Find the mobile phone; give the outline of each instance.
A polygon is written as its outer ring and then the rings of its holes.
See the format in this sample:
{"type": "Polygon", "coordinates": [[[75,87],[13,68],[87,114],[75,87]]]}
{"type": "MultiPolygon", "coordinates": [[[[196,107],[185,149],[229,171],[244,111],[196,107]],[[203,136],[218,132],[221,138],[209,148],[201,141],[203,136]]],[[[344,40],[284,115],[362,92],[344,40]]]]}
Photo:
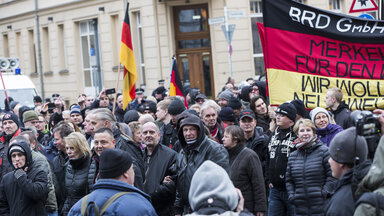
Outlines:
{"type": "Polygon", "coordinates": [[[105,91],[107,95],[113,94],[117,92],[116,91],[115,88],[112,88],[108,89],[105,91]]]}
{"type": "Polygon", "coordinates": [[[49,103],[51,102],[51,99],[50,98],[46,98],[45,101],[49,103]]]}

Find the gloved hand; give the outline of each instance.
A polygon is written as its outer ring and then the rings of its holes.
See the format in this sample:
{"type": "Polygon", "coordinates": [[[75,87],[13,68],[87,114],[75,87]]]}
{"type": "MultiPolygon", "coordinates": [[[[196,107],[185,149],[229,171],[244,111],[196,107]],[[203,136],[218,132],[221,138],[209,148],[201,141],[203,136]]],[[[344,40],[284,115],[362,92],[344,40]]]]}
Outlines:
{"type": "Polygon", "coordinates": [[[19,168],[20,169],[16,169],[14,172],[14,176],[17,180],[18,179],[22,176],[27,174],[26,173],[23,169],[19,168]]]}

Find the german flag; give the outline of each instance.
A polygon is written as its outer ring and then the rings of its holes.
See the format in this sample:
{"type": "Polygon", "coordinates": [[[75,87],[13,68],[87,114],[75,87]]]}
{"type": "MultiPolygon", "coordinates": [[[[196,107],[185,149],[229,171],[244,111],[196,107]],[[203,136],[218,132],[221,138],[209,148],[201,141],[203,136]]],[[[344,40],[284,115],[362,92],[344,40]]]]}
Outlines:
{"type": "Polygon", "coordinates": [[[169,96],[180,96],[184,98],[184,102],[187,109],[188,107],[188,105],[185,97],[182,90],[183,88],[183,87],[179,73],[177,68],[176,59],[173,59],[172,64],[171,78],[169,92],[169,96]]]}
{"type": "Polygon", "coordinates": [[[137,74],[134,55],[133,51],[131,33],[130,29],[129,12],[129,2],[127,6],[123,25],[122,29],[122,33],[120,53],[120,63],[124,65],[123,86],[123,110],[127,107],[129,102],[135,98],[135,84],[137,80],[137,74]]]}

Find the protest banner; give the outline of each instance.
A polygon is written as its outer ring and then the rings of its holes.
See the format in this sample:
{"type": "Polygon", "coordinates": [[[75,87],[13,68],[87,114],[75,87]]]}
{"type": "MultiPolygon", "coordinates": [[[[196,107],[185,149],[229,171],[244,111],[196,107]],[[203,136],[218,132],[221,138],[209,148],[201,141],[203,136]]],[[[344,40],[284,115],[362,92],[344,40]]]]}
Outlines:
{"type": "Polygon", "coordinates": [[[258,24],[262,41],[270,101],[271,105],[278,105],[290,100],[298,99],[302,100],[307,108],[325,107],[324,98],[328,88],[338,87],[342,90],[344,95],[343,99],[351,109],[370,110],[384,107],[384,21],[362,19],[341,14],[334,13],[307,6],[293,1],[279,0],[263,0],[263,12],[264,24],[258,24]]]}

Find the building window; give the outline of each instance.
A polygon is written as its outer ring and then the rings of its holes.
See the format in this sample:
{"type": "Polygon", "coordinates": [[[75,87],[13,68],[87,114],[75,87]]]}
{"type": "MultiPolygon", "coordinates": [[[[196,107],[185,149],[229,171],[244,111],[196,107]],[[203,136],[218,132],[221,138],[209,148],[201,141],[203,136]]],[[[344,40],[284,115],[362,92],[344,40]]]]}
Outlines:
{"type": "Polygon", "coordinates": [[[341,13],[342,13],[342,1],[340,0],[330,0],[329,3],[329,9],[334,12],[341,13]]]}
{"type": "Polygon", "coordinates": [[[21,58],[22,53],[21,52],[21,32],[16,32],[15,36],[16,42],[16,57],[21,58]]]}
{"type": "Polygon", "coordinates": [[[117,15],[111,15],[110,19],[111,23],[111,42],[113,57],[113,66],[117,66],[119,63],[120,46],[121,42],[121,33],[119,33],[121,28],[121,24],[119,21],[119,16],[117,15]]]}
{"type": "Polygon", "coordinates": [[[50,53],[49,32],[48,27],[43,27],[42,30],[42,53],[43,71],[46,72],[51,71],[51,67],[50,60],[51,56],[50,53]]]}
{"type": "Polygon", "coordinates": [[[67,69],[67,58],[65,46],[65,41],[64,26],[65,25],[61,24],[57,26],[58,28],[58,44],[59,50],[58,48],[59,56],[59,70],[67,69]]]}
{"type": "Polygon", "coordinates": [[[139,52],[140,65],[141,83],[144,84],[145,84],[145,66],[143,48],[143,44],[142,29],[140,11],[136,12],[137,31],[138,48],[139,52]]]}
{"type": "Polygon", "coordinates": [[[3,57],[10,57],[9,54],[9,44],[8,35],[6,34],[4,34],[2,40],[3,38],[3,57]]]}
{"type": "Polygon", "coordinates": [[[30,30],[28,30],[28,45],[30,64],[31,72],[33,73],[37,73],[36,60],[35,44],[34,35],[34,30],[32,29],[30,30]]]}
{"type": "Polygon", "coordinates": [[[257,27],[257,22],[263,23],[262,6],[261,0],[251,0],[250,3],[250,13],[252,29],[253,47],[253,53],[255,69],[255,75],[261,75],[265,73],[263,54],[260,36],[259,35],[259,31],[257,27]]]}

